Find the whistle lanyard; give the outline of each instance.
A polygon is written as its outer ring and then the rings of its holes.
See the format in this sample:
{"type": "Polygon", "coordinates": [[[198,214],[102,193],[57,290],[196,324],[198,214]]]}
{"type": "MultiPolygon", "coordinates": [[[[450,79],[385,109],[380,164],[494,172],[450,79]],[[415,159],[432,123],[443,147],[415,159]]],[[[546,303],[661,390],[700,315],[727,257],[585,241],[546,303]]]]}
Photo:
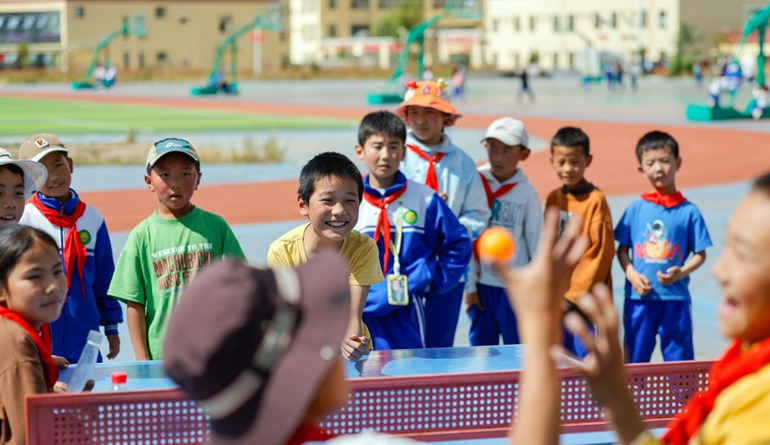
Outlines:
{"type": "Polygon", "coordinates": [[[392,240],[390,243],[390,248],[394,255],[393,270],[394,275],[400,275],[400,261],[399,254],[402,246],[403,224],[403,212],[402,201],[398,200],[398,208],[394,214],[396,229],[395,245],[392,240]]]}

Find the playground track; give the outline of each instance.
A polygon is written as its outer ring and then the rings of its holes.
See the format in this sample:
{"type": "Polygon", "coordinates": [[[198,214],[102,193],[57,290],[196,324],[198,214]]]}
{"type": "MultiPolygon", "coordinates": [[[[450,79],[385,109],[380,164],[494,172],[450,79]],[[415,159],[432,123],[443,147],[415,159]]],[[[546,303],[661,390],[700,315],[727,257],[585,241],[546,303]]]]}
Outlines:
{"type": "MultiPolygon", "coordinates": [[[[655,128],[672,133],[680,143],[683,165],[678,178],[678,186],[682,188],[724,184],[747,180],[770,170],[770,135],[766,133],[713,126],[665,125],[526,117],[522,118],[531,134],[547,140],[563,125],[581,126],[590,136],[594,160],[587,173],[588,179],[594,181],[608,195],[634,194],[646,189],[649,185],[638,172],[636,159],[632,149],[640,136],[655,128]]],[[[71,93],[28,91],[0,91],[0,96],[96,102],[203,110],[214,110],[274,116],[297,116],[350,119],[359,119],[374,108],[248,102],[216,98],[165,98],[119,95],[86,95],[71,93]]],[[[278,181],[274,182],[219,185],[206,185],[197,192],[194,201],[202,207],[222,215],[232,224],[271,222],[298,219],[295,201],[297,181],[278,181]]],[[[154,197],[147,191],[86,192],[84,198],[103,212],[113,231],[129,230],[155,208],[154,197]]],[[[535,153],[526,161],[525,167],[531,182],[542,195],[559,186],[550,167],[547,150],[535,153]]],[[[458,128],[484,129],[497,115],[470,114],[458,121],[458,128]]]]}

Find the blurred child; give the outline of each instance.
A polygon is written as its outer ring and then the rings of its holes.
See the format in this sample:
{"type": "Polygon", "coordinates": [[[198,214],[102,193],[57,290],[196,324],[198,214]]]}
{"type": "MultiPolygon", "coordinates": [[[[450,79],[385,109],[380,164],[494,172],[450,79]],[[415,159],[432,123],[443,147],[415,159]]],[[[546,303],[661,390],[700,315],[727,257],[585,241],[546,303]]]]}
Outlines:
{"type": "Polygon", "coordinates": [[[293,267],[305,262],[320,250],[327,249],[338,251],[348,262],[351,291],[351,310],[347,333],[341,348],[344,356],[349,360],[356,361],[371,348],[371,336],[361,320],[370,286],[383,281],[377,246],[371,238],[354,230],[358,220],[359,208],[364,188],[360,172],[348,158],[339,153],[328,152],[317,155],[302,168],[297,198],[300,215],[308,218],[309,222],[301,225],[283,235],[270,245],[267,259],[269,267],[293,267]]]}
{"type": "Polygon", "coordinates": [[[59,369],[52,359],[50,323],[59,317],[67,295],[67,280],[64,273],[57,243],[47,234],[37,229],[16,224],[8,224],[0,227],[0,444],[25,445],[25,415],[24,400],[26,395],[52,392],[59,375],[59,369]]]}
{"type": "MultiPolygon", "coordinates": [[[[510,231],[516,242],[516,253],[510,264],[520,268],[531,261],[538,243],[543,223],[543,212],[537,193],[518,164],[527,159],[530,154],[528,132],[521,121],[505,116],[491,123],[487,130],[483,143],[488,155],[489,165],[478,169],[487,197],[487,202],[491,211],[490,226],[501,226],[510,231]]],[[[469,274],[466,298],[467,310],[471,318],[470,341],[472,346],[499,344],[501,336],[504,344],[516,344],[520,342],[517,327],[517,322],[502,280],[489,265],[475,261],[474,273],[469,274]]]]}
{"type": "Polygon", "coordinates": [[[21,223],[44,231],[57,241],[61,252],[67,278],[68,292],[61,315],[51,326],[53,353],[73,363],[77,361],[87,341],[88,332],[103,326],[109,345],[108,359],[113,359],[118,355],[120,348],[118,324],[123,322],[122,310],[118,301],[109,296],[107,291],[114,271],[113,255],[109,233],[103,217],[98,210],[82,201],[76,191],[71,188],[73,163],[64,144],[53,134],[35,134],[23,143],[19,150],[19,158],[40,162],[48,171],[46,184],[32,198],[26,207],[21,223]]]}
{"type": "Polygon", "coordinates": [[[626,209],[615,230],[615,237],[619,243],[617,257],[626,275],[624,313],[625,342],[627,349],[627,362],[649,362],[659,334],[664,361],[694,360],[691,302],[688,276],[705,262],[707,249],[712,243],[704,220],[697,207],[685,199],[676,187],[675,179],[682,162],[677,141],[667,133],[654,130],[644,135],[637,144],[636,151],[640,171],[649,181],[656,191],[644,193],[626,209]]]}
{"type": "Polygon", "coordinates": [[[13,160],[12,155],[4,149],[0,148],[0,226],[20,222],[25,208],[25,200],[29,198],[38,190],[44,187],[47,179],[47,171],[43,165],[38,162],[26,160],[13,160]]]}
{"type": "MultiPolygon", "coordinates": [[[[576,215],[581,217],[581,234],[589,239],[590,245],[577,265],[571,277],[568,289],[564,295],[568,309],[574,309],[574,304],[579,297],[590,290],[597,283],[603,283],[611,288],[611,266],[615,251],[611,215],[606,199],[603,193],[585,178],[585,172],[592,162],[589,137],[580,129],[573,127],[564,127],[559,130],[551,141],[551,164],[563,186],[551,192],[546,201],[546,208],[553,206],[559,209],[560,220],[559,225],[561,232],[572,217],[576,215]]],[[[568,333],[565,333],[565,346],[573,353],[579,356],[584,356],[586,352],[581,342],[568,333]]]]}
{"type": "Polygon", "coordinates": [[[185,139],[170,138],[157,141],[147,154],[145,182],[149,190],[157,197],[159,208],[132,230],[118,260],[115,275],[109,288],[109,294],[127,303],[128,326],[137,361],[162,359],[162,344],[169,316],[182,294],[182,290],[203,267],[224,257],[245,258],[241,248],[230,227],[222,217],[199,208],[190,202],[201,178],[200,161],[196,150],[185,139]]]}
{"type": "Polygon", "coordinates": [[[446,203],[431,189],[424,185],[407,179],[398,169],[405,155],[406,127],[399,117],[389,111],[376,111],[365,116],[359,127],[356,150],[357,158],[365,163],[368,173],[364,179],[364,196],[356,229],[373,238],[378,245],[383,272],[388,280],[372,286],[365,305],[363,316],[378,349],[401,349],[424,348],[424,311],[422,305],[427,289],[437,294],[456,286],[464,274],[471,255],[471,243],[468,234],[446,203]]]}
{"type": "MultiPolygon", "coordinates": [[[[444,132],[445,127],[452,126],[462,115],[446,100],[443,82],[424,81],[419,83],[410,81],[405,98],[396,111],[410,129],[407,135],[407,152],[401,168],[406,178],[426,185],[435,191],[444,199],[474,241],[486,226],[490,215],[483,189],[473,159],[453,143],[444,132]]],[[[433,293],[425,300],[426,342],[427,347],[452,347],[465,285],[464,281],[440,295],[433,293]]]]}

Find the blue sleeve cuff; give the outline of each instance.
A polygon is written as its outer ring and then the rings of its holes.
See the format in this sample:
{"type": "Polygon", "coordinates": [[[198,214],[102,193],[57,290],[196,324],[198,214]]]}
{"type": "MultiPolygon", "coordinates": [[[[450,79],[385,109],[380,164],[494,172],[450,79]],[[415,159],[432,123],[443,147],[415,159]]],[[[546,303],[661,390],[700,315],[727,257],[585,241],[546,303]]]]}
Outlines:
{"type": "Polygon", "coordinates": [[[104,326],[104,329],[105,335],[118,335],[118,325],[117,324],[113,325],[104,326]]]}

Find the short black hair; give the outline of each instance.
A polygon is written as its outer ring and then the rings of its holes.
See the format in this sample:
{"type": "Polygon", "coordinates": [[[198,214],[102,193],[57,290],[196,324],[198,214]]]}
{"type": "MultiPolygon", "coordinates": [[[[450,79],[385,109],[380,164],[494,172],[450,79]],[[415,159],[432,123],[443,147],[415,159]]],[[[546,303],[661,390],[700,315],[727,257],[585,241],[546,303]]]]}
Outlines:
{"type": "Polygon", "coordinates": [[[654,130],[641,137],[637,144],[636,151],[636,155],[639,163],[641,164],[642,155],[645,151],[663,148],[669,148],[671,151],[675,159],[679,159],[679,147],[677,141],[669,134],[665,132],[657,130],[654,130]]]}
{"type": "Polygon", "coordinates": [[[360,202],[363,195],[364,186],[361,173],[352,161],[344,155],[334,152],[324,152],[311,159],[302,169],[300,175],[300,185],[297,193],[304,203],[308,203],[315,190],[315,184],[318,180],[329,177],[344,178],[350,178],[356,182],[358,189],[358,198],[360,202]]]}
{"type": "Polygon", "coordinates": [[[24,179],[24,172],[22,168],[17,165],[13,164],[4,164],[0,165],[0,170],[5,169],[15,174],[20,176],[23,181],[24,179]]]}
{"type": "Polygon", "coordinates": [[[552,139],[550,149],[552,154],[555,146],[572,147],[580,147],[587,158],[590,154],[590,141],[588,135],[579,128],[577,127],[568,127],[570,126],[559,129],[552,139]]]}
{"type": "Polygon", "coordinates": [[[47,245],[58,252],[58,246],[53,238],[48,234],[38,229],[32,227],[19,224],[9,224],[0,227],[0,282],[4,287],[7,286],[7,282],[9,275],[20,259],[22,255],[39,243],[47,245]]]}
{"type": "Polygon", "coordinates": [[[379,110],[368,114],[363,118],[359,125],[358,132],[358,144],[363,147],[367,139],[373,135],[379,134],[391,137],[399,138],[402,142],[406,142],[407,133],[406,126],[402,120],[395,114],[386,110],[379,110]]]}
{"type": "Polygon", "coordinates": [[[764,194],[770,195],[770,171],[760,176],[753,181],[752,186],[752,191],[761,192],[766,193],[764,194]]]}

